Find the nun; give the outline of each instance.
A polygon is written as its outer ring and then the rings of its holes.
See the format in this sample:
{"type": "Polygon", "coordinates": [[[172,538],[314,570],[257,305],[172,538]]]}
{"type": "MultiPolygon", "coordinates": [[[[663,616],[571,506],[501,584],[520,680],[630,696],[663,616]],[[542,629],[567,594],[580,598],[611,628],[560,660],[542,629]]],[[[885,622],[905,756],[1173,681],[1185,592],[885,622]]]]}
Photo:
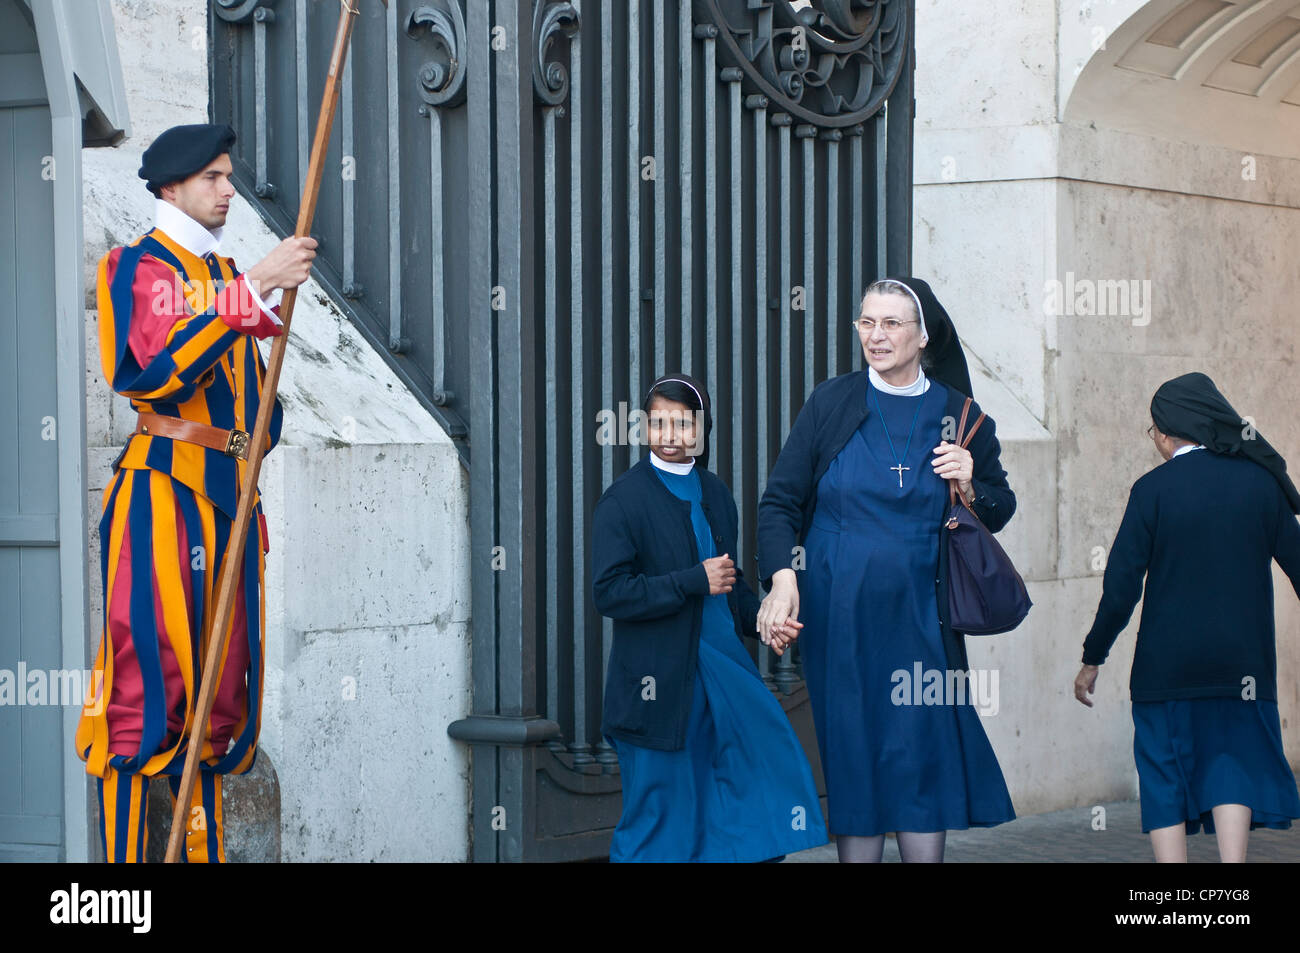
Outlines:
{"type": "MultiPolygon", "coordinates": [[[[609,486],[595,507],[592,528],[592,596],[597,611],[614,620],[604,699],[603,732],[619,756],[623,809],[611,841],[610,861],[695,862],[759,862],[825,844],[828,840],[810,765],[778,700],[765,685],[741,638],[755,636],[758,600],[737,563],[737,510],[730,488],[707,468],[711,415],[709,395],[700,382],[682,373],[656,379],[642,401],[650,452],[609,486]]],[[[797,624],[772,629],[768,642],[779,655],[798,634],[797,624]]]]}
{"type": "Polygon", "coordinates": [[[854,327],[868,367],[824,381],[810,393],[779,455],[760,503],[757,524],[760,580],[769,590],[757,618],[762,635],[795,619],[803,625],[798,644],[815,724],[828,798],[828,822],[841,862],[880,862],[886,833],[895,832],[903,862],[941,862],[948,830],[998,825],[1015,817],[1005,781],[970,696],[964,636],[949,626],[946,554],[940,538],[951,478],[990,531],[1001,530],[1015,510],[992,419],[987,418],[965,450],[948,441],[972,388],[966,361],[950,318],[925,280],[905,277],[876,281],[866,290],[854,327]],[[921,698],[900,684],[918,671],[946,686],[921,698]]]}
{"type": "Polygon", "coordinates": [[[1105,569],[1101,601],[1083,646],[1082,667],[1074,682],[1075,698],[1090,708],[1099,670],[1141,596],[1143,606],[1129,683],[1143,832],[1150,834],[1156,862],[1186,862],[1186,834],[1214,833],[1222,862],[1244,862],[1250,829],[1287,829],[1300,814],[1300,794],[1284,752],[1277,700],[1272,563],[1275,559],[1300,596],[1300,494],[1287,474],[1285,461],[1253,426],[1236,412],[1205,373],[1189,373],[1163,383],[1151,400],[1148,434],[1164,461],[1134,483],[1105,569]]]}

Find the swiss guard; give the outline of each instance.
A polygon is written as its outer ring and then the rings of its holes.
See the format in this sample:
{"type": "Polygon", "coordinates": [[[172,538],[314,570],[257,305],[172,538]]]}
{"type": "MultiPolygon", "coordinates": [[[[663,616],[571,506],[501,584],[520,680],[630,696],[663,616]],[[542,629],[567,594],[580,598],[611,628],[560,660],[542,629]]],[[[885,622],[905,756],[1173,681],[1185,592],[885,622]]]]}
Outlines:
{"type": "MultiPolygon", "coordinates": [[[[76,734],[77,751],[98,783],[101,839],[108,862],[144,861],[148,781],[157,774],[168,775],[175,799],[191,731],[219,580],[234,519],[265,367],[256,341],[281,334],[279,294],[307,280],[317,243],[311,238],[288,238],[246,273],[220,252],[224,226],[234,191],[229,150],[236,136],[227,125],[196,124],[168,128],[144,153],[139,175],[156,199],[156,227],[129,245],[113,249],[99,262],[97,286],[101,361],[107,381],[139,414],[134,431],[115,463],[105,492],[100,529],[104,627],[91,681],[96,690],[83,709],[76,734]]],[[[203,742],[200,778],[194,789],[182,858],[189,862],[223,862],[221,776],[248,771],[256,754],[264,667],[264,559],[267,548],[265,521],[258,501],[243,558],[212,713],[203,742]]],[[[276,401],[266,450],[279,438],[283,413],[276,401]]]]}

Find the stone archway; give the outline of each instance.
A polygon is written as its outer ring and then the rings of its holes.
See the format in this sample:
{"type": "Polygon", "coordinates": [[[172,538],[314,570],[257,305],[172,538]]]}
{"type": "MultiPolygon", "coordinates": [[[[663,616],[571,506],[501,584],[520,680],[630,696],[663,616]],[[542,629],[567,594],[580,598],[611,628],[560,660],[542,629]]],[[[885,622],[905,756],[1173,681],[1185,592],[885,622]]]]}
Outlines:
{"type": "MultiPolygon", "coordinates": [[[[1300,397],[1300,332],[1291,316],[1300,284],[1293,260],[1300,232],[1300,8],[1273,0],[1083,0],[1021,5],[995,23],[983,6],[918,0],[914,249],[915,271],[941,290],[979,374],[975,394],[996,421],[1006,469],[1021,504],[1002,541],[1028,580],[1036,606],[1021,629],[998,640],[970,640],[971,664],[999,670],[1004,690],[1000,715],[985,726],[1003,762],[1018,810],[1030,812],[1135,796],[1127,683],[1137,619],[1117,642],[1099,685],[1098,707],[1085,715],[1067,688],[1100,596],[1102,571],[1132,483],[1159,461],[1143,434],[1150,395],[1163,380],[1190,370],[1206,371],[1286,456],[1300,461],[1300,423],[1289,410],[1300,397]]],[[[1282,718],[1300,718],[1300,608],[1285,580],[1275,579],[1282,718]]],[[[1292,761],[1300,757],[1300,739],[1290,737],[1292,761]]]]}
{"type": "Polygon", "coordinates": [[[1153,0],[1096,7],[1097,20],[1062,34],[1062,66],[1080,45],[1086,43],[1087,63],[1072,80],[1070,70],[1062,69],[1062,119],[1167,139],[1195,142],[1283,157],[1300,157],[1300,8],[1290,0],[1153,0]],[[1100,38],[1105,47],[1093,50],[1100,38]]]}

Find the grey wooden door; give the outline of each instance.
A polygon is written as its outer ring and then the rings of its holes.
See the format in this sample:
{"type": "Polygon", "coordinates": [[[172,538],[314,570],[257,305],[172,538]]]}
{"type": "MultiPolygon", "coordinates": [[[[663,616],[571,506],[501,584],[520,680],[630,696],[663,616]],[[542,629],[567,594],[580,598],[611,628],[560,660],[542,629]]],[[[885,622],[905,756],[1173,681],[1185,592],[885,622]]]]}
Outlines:
{"type": "Polygon", "coordinates": [[[63,855],[63,763],[62,700],[80,681],[80,671],[62,679],[58,497],[56,333],[54,290],[54,176],[51,113],[46,102],[35,32],[12,0],[0,0],[0,419],[0,860],[60,860],[63,855]]]}

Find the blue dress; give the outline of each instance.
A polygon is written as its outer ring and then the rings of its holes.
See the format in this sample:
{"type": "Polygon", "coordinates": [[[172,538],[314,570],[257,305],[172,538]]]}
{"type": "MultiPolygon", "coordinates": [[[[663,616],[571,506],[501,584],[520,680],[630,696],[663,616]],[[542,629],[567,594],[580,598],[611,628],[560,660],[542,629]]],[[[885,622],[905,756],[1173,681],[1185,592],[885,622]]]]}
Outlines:
{"type": "Polygon", "coordinates": [[[933,381],[924,395],[907,397],[868,390],[868,417],[819,479],[815,512],[805,542],[806,569],[799,573],[800,617],[804,624],[799,643],[828,793],[829,830],[834,834],[869,836],[893,831],[930,832],[1000,824],[1015,817],[1006,784],[972,701],[991,704],[992,672],[967,686],[948,674],[938,615],[936,592],[941,523],[947,502],[947,484],[932,471],[933,448],[940,443],[948,394],[944,385],[933,381]],[[902,488],[889,438],[902,458],[902,488]]]}
{"type": "MultiPolygon", "coordinates": [[[[738,637],[725,593],[704,598],[697,669],[684,747],[677,751],[651,750],[606,736],[617,752],[622,779],[623,810],[610,847],[610,861],[686,862],[755,862],[822,845],[828,840],[811,769],[789,721],[738,637]]],[[[711,532],[701,506],[702,494],[698,472],[677,475],[657,468],[655,472],[676,497],[691,502],[691,519],[701,560],[716,556],[711,532]]]]}
{"type": "Polygon", "coordinates": [[[1252,809],[1251,828],[1290,829],[1292,818],[1300,818],[1300,793],[1284,752],[1277,702],[1234,698],[1198,698],[1155,702],[1133,702],[1134,752],[1138,771],[1142,832],[1184,823],[1186,833],[1215,832],[1211,808],[1223,804],[1244,804],[1252,809]]]}

